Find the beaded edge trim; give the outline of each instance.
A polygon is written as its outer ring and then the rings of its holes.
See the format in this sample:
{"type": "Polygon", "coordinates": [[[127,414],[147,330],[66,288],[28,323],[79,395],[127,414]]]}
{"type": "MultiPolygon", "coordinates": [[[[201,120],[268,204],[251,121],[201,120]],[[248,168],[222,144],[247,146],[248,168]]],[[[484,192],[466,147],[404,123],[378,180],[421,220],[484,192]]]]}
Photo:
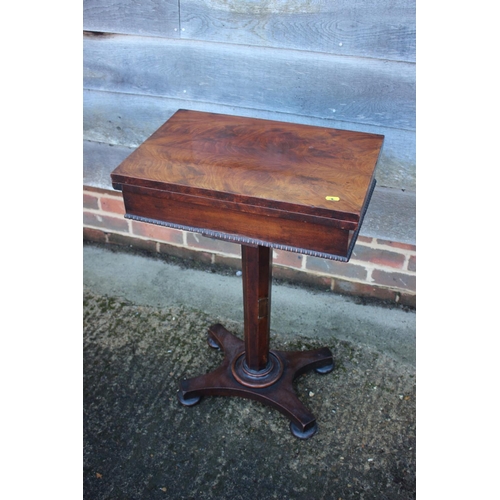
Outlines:
{"type": "Polygon", "coordinates": [[[347,257],[294,247],[241,236],[233,234],[220,232],[216,231],[179,224],[167,222],[131,214],[125,214],[125,218],[138,221],[162,226],[197,233],[208,237],[222,240],[240,244],[246,244],[262,246],[298,253],[321,258],[343,262],[348,262],[350,258],[373,192],[376,182],[374,179],[368,192],[367,202],[361,216],[359,224],[351,240],[348,251],[347,257]]]}

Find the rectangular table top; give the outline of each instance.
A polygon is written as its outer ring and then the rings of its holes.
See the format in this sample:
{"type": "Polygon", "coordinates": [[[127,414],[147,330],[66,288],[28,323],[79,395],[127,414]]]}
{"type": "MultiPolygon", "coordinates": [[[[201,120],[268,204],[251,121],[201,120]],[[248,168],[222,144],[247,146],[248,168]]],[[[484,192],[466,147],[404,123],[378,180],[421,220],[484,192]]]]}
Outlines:
{"type": "MultiPolygon", "coordinates": [[[[357,230],[373,187],[375,169],[384,138],[380,135],[266,120],[184,110],[179,110],[115,169],[111,175],[114,187],[125,191],[159,196],[159,192],[168,193],[169,198],[184,196],[181,201],[211,205],[210,200],[222,210],[227,209],[266,217],[280,217],[305,222],[317,222],[349,231],[357,230]]],[[[152,219],[158,218],[159,212],[149,207],[152,219]]],[[[148,218],[148,214],[145,208],[139,216],[148,218]]],[[[159,219],[169,223],[169,215],[159,219]]],[[[243,222],[238,234],[245,233],[243,222]]],[[[182,223],[177,215],[172,222],[182,223]]],[[[210,229],[211,223],[207,219],[205,228],[210,229]]],[[[216,231],[225,231],[224,227],[215,227],[216,231]]],[[[194,222],[187,219],[186,223],[189,227],[194,222]]],[[[230,225],[226,231],[231,232],[234,228],[230,225]]]]}

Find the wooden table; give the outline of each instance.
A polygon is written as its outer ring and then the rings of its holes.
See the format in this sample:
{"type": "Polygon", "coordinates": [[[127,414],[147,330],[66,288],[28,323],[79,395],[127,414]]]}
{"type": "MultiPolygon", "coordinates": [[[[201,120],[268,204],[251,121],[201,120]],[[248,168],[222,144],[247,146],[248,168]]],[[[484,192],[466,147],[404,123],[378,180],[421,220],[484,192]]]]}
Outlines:
{"type": "Polygon", "coordinates": [[[213,372],[180,382],[179,401],[186,406],[195,405],[205,395],[238,396],[253,399],[274,407],[289,418],[292,433],[299,438],[308,438],[317,431],[316,419],[297,397],[292,386],[293,378],[313,368],[319,373],[329,373],[334,367],[332,352],[327,348],[309,351],[289,352],[270,350],[269,338],[271,305],[272,249],[276,248],[333,260],[348,261],[350,256],[375,184],[374,173],[384,136],[364,133],[183,110],[179,110],[111,173],[113,187],[123,192],[127,218],[185,230],[241,244],[244,312],[244,341],[217,324],[208,330],[208,345],[224,351],[223,363],[213,372]]]}

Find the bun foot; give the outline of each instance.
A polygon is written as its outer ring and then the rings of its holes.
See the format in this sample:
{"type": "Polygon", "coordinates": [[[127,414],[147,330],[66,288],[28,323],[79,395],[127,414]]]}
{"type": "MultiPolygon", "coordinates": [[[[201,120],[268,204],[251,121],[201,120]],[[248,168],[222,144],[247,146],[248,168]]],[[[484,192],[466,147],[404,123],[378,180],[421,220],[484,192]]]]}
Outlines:
{"type": "Polygon", "coordinates": [[[296,437],[300,439],[307,439],[313,436],[317,431],[318,427],[316,422],[314,422],[314,424],[304,431],[300,430],[301,429],[292,422],[290,424],[290,429],[292,434],[296,437]]]}
{"type": "Polygon", "coordinates": [[[315,367],[315,371],[319,374],[326,374],[331,372],[334,368],[334,364],[332,361],[332,363],[322,367],[316,368],[315,367]]]}
{"type": "Polygon", "coordinates": [[[201,400],[201,396],[197,396],[190,398],[184,398],[182,391],[178,391],[177,393],[177,397],[179,401],[183,406],[190,407],[196,405],[201,400]]]}

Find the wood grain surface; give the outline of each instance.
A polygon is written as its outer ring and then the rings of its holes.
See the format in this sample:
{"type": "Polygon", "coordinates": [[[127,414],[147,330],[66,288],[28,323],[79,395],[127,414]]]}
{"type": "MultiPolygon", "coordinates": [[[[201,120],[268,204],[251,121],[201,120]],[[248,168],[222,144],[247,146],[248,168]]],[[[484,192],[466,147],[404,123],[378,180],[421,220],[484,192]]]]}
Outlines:
{"type": "Polygon", "coordinates": [[[379,0],[375,2],[368,0],[327,0],[289,1],[269,0],[265,1],[183,0],[180,8],[181,37],[237,44],[275,47],[369,57],[375,57],[400,61],[415,61],[415,0],[379,0]]]}
{"type": "Polygon", "coordinates": [[[257,206],[297,211],[301,213],[329,217],[342,213],[345,220],[358,220],[372,179],[383,139],[381,135],[369,134],[210,113],[180,110],[112,172],[114,184],[128,184],[207,197],[214,197],[232,202],[253,204],[257,206]],[[333,197],[335,202],[326,198],[333,197]]]}
{"type": "Polygon", "coordinates": [[[83,24],[84,30],[99,32],[160,36],[174,38],[178,38],[180,33],[179,24],[179,10],[180,4],[179,0],[83,0],[83,24]]]}
{"type": "Polygon", "coordinates": [[[84,36],[83,57],[84,88],[112,92],[161,97],[293,114],[381,127],[387,126],[400,129],[415,130],[416,87],[415,80],[415,64],[402,62],[389,63],[383,60],[342,56],[315,52],[314,57],[306,51],[289,52],[281,49],[151,37],[108,35],[110,36],[84,36]]]}

